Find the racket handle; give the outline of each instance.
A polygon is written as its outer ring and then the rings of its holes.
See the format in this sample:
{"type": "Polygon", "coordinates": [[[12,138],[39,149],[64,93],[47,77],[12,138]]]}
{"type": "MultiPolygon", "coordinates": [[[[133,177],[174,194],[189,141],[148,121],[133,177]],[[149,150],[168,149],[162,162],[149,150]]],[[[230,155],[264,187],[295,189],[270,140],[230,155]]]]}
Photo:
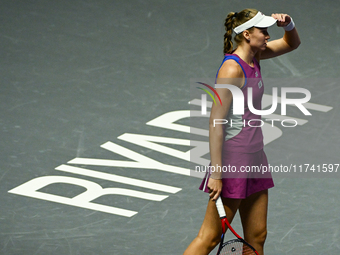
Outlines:
{"type": "Polygon", "coordinates": [[[216,201],[216,205],[220,218],[222,218],[226,217],[226,215],[222,201],[221,197],[217,197],[219,198],[216,201]]]}

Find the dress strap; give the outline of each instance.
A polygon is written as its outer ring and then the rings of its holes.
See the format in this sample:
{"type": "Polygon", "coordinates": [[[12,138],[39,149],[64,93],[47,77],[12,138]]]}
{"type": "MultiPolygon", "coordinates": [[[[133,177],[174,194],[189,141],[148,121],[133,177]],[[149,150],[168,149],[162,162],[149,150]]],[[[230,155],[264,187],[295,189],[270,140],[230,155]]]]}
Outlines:
{"type": "Polygon", "coordinates": [[[233,55],[225,55],[224,59],[223,59],[222,63],[219,68],[216,75],[215,82],[216,84],[218,74],[220,69],[226,60],[232,59],[236,61],[240,66],[242,68],[245,78],[245,83],[243,87],[242,88],[246,86],[247,82],[247,76],[243,66],[242,65],[239,61],[240,61],[240,58],[233,55]]]}

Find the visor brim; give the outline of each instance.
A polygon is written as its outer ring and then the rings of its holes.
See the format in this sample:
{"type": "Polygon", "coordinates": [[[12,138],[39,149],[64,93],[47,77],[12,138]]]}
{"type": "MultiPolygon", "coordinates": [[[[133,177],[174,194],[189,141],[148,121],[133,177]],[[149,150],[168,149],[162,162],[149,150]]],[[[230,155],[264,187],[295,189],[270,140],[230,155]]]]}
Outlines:
{"type": "Polygon", "coordinates": [[[272,17],[268,16],[265,16],[260,22],[254,25],[254,27],[263,28],[269,27],[273,25],[278,21],[272,17]]]}

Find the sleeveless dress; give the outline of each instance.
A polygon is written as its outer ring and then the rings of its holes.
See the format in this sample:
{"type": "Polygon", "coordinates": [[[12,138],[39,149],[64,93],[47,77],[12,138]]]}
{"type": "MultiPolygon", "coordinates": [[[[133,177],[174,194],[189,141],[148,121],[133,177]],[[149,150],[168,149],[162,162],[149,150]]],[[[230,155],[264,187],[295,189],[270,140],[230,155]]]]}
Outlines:
{"type": "MultiPolygon", "coordinates": [[[[255,114],[250,111],[248,103],[249,88],[252,88],[252,104],[255,109],[261,110],[261,102],[264,91],[263,82],[260,70],[260,66],[256,58],[253,59],[254,67],[251,67],[235,54],[226,54],[219,69],[226,60],[232,59],[238,63],[242,69],[245,77],[245,83],[241,89],[244,96],[244,115],[239,115],[233,114],[233,103],[231,103],[229,111],[226,117],[228,123],[224,125],[224,141],[222,151],[222,164],[223,168],[222,179],[223,186],[221,196],[236,199],[243,199],[257,192],[271,188],[274,186],[273,180],[270,172],[261,170],[268,169],[268,163],[267,158],[263,150],[263,136],[261,126],[261,116],[255,114]]],[[[208,193],[207,182],[211,174],[208,171],[199,188],[208,193]]]]}

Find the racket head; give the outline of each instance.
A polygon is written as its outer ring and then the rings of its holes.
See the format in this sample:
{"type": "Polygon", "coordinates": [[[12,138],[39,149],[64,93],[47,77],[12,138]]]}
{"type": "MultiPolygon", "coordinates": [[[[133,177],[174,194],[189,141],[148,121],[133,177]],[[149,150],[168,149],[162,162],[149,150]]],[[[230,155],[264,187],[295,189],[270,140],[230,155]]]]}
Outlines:
{"type": "Polygon", "coordinates": [[[234,239],[226,242],[221,245],[220,246],[217,255],[258,255],[258,254],[253,247],[252,247],[242,239],[234,239]]]}

